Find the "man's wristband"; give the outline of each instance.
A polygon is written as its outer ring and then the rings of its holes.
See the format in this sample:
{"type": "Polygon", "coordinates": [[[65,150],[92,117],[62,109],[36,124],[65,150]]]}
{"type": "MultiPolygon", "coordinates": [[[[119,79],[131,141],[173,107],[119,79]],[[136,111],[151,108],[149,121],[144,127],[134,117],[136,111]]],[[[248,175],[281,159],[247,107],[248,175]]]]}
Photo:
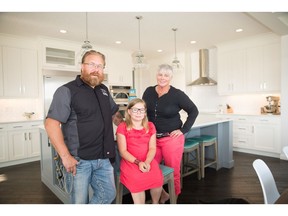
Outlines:
{"type": "Polygon", "coordinates": [[[136,158],[134,161],[134,164],[139,165],[139,164],[141,161],[140,160],[136,158]]]}

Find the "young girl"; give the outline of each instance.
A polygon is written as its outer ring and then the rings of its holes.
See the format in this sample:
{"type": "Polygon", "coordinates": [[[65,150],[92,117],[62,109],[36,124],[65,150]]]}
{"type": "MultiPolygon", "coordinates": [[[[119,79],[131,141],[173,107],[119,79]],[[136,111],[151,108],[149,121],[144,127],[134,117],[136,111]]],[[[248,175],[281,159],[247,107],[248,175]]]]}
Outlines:
{"type": "Polygon", "coordinates": [[[135,205],[136,204],[145,204],[145,190],[151,189],[150,190],[153,205],[159,203],[163,182],[163,176],[158,164],[154,158],[156,151],[156,130],[154,124],[148,121],[146,114],[146,104],[142,99],[136,98],[129,103],[125,112],[125,122],[120,123],[116,132],[118,147],[121,157],[122,157],[120,165],[120,181],[131,193],[135,205]]]}

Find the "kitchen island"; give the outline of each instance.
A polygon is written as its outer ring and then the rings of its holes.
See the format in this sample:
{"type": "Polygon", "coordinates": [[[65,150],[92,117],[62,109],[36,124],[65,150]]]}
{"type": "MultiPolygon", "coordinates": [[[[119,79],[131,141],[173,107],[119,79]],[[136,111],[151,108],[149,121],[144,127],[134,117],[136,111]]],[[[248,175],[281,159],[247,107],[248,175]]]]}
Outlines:
{"type": "MultiPolygon", "coordinates": [[[[218,147],[218,158],[219,160],[218,169],[222,168],[232,168],[234,165],[233,155],[232,128],[232,120],[230,119],[212,116],[202,115],[200,114],[197,118],[195,122],[190,131],[185,134],[185,137],[188,138],[195,136],[204,135],[212,135],[217,137],[218,147]]],[[[207,155],[210,156],[214,153],[208,150],[207,155]]]]}
{"type": "MultiPolygon", "coordinates": [[[[204,134],[213,135],[218,138],[218,154],[219,162],[218,169],[222,168],[232,168],[234,165],[233,155],[232,136],[232,123],[231,119],[219,118],[212,116],[200,115],[197,118],[194,124],[189,132],[185,134],[187,138],[204,134]]],[[[54,160],[55,155],[55,151],[50,143],[45,130],[44,127],[40,128],[41,138],[41,179],[44,184],[64,203],[69,203],[69,195],[65,191],[65,187],[63,175],[59,171],[59,166],[58,162],[54,160]]],[[[208,148],[208,157],[210,153],[208,148]]],[[[186,117],[182,115],[183,119],[186,117]]]]}

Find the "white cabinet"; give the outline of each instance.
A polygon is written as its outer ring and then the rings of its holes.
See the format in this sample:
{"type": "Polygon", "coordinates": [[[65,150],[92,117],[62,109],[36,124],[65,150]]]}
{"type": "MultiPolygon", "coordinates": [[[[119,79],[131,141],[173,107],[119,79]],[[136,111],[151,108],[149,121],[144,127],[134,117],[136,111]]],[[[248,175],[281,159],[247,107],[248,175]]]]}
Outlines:
{"type": "Polygon", "coordinates": [[[7,165],[11,165],[38,160],[40,156],[40,138],[39,127],[44,123],[41,121],[34,121],[30,122],[25,122],[4,124],[0,124],[0,127],[3,131],[0,130],[0,142],[1,146],[0,153],[0,161],[7,163],[2,163],[0,167],[7,165]]]}
{"type": "Polygon", "coordinates": [[[280,154],[281,150],[280,131],[281,131],[280,124],[281,126],[280,118],[262,117],[255,117],[253,122],[254,122],[253,126],[254,138],[254,145],[255,149],[271,152],[280,154]]]}
{"type": "Polygon", "coordinates": [[[244,94],[251,93],[263,93],[267,92],[269,93],[273,92],[278,93],[280,92],[280,84],[281,62],[280,58],[281,54],[280,41],[280,37],[273,34],[265,34],[267,35],[253,37],[232,42],[228,42],[217,46],[218,54],[218,93],[221,95],[244,94]]]}
{"type": "Polygon", "coordinates": [[[11,47],[9,46],[2,46],[2,54],[3,76],[3,91],[2,95],[5,97],[37,97],[39,92],[38,85],[38,65],[37,50],[31,49],[11,47]]]}
{"type": "Polygon", "coordinates": [[[281,128],[280,126],[281,124],[279,116],[259,116],[231,115],[229,118],[233,119],[233,144],[234,150],[239,151],[243,151],[249,153],[264,155],[275,157],[280,157],[281,147],[281,128]]]}
{"type": "Polygon", "coordinates": [[[278,43],[267,44],[267,45],[248,48],[246,51],[246,73],[247,87],[247,91],[252,92],[280,92],[280,44],[278,43]]]}
{"type": "Polygon", "coordinates": [[[1,124],[0,127],[0,163],[3,162],[7,161],[8,159],[8,149],[7,132],[7,125],[5,124],[1,124]]]}
{"type": "Polygon", "coordinates": [[[42,63],[42,67],[43,69],[54,70],[69,71],[80,72],[80,60],[82,59],[77,59],[77,54],[80,50],[80,46],[71,43],[55,40],[42,40],[43,59],[42,63]]]}
{"type": "Polygon", "coordinates": [[[224,51],[223,53],[219,52],[218,55],[218,93],[221,95],[228,95],[232,94],[241,93],[245,88],[245,73],[244,75],[245,67],[245,53],[243,50],[239,49],[238,50],[224,51]]]}
{"type": "Polygon", "coordinates": [[[233,145],[234,147],[243,148],[251,148],[251,144],[253,143],[253,128],[251,120],[250,121],[248,117],[242,116],[240,117],[234,117],[233,120],[233,145]]]}

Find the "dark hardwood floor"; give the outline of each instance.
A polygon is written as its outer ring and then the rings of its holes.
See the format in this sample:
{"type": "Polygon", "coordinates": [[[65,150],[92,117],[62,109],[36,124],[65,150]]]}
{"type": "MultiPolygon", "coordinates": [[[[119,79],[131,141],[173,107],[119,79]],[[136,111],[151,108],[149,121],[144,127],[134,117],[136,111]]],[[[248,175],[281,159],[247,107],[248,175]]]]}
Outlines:
{"type": "MultiPolygon", "coordinates": [[[[195,173],[184,178],[182,192],[178,199],[178,204],[196,204],[201,202],[224,203],[231,203],[230,198],[234,198],[232,200],[244,200],[252,204],[259,204],[263,203],[263,197],[260,184],[256,174],[252,166],[253,161],[258,158],[263,159],[267,164],[271,170],[275,179],[278,189],[280,193],[288,187],[288,161],[273,158],[236,152],[234,152],[235,167],[231,169],[227,169],[223,168],[217,171],[211,168],[206,168],[205,178],[199,181],[195,173]]],[[[62,202],[41,182],[40,171],[40,161],[2,168],[0,168],[0,204],[61,204],[62,202]]],[[[132,203],[130,194],[123,196],[123,203],[132,203]]]]}

